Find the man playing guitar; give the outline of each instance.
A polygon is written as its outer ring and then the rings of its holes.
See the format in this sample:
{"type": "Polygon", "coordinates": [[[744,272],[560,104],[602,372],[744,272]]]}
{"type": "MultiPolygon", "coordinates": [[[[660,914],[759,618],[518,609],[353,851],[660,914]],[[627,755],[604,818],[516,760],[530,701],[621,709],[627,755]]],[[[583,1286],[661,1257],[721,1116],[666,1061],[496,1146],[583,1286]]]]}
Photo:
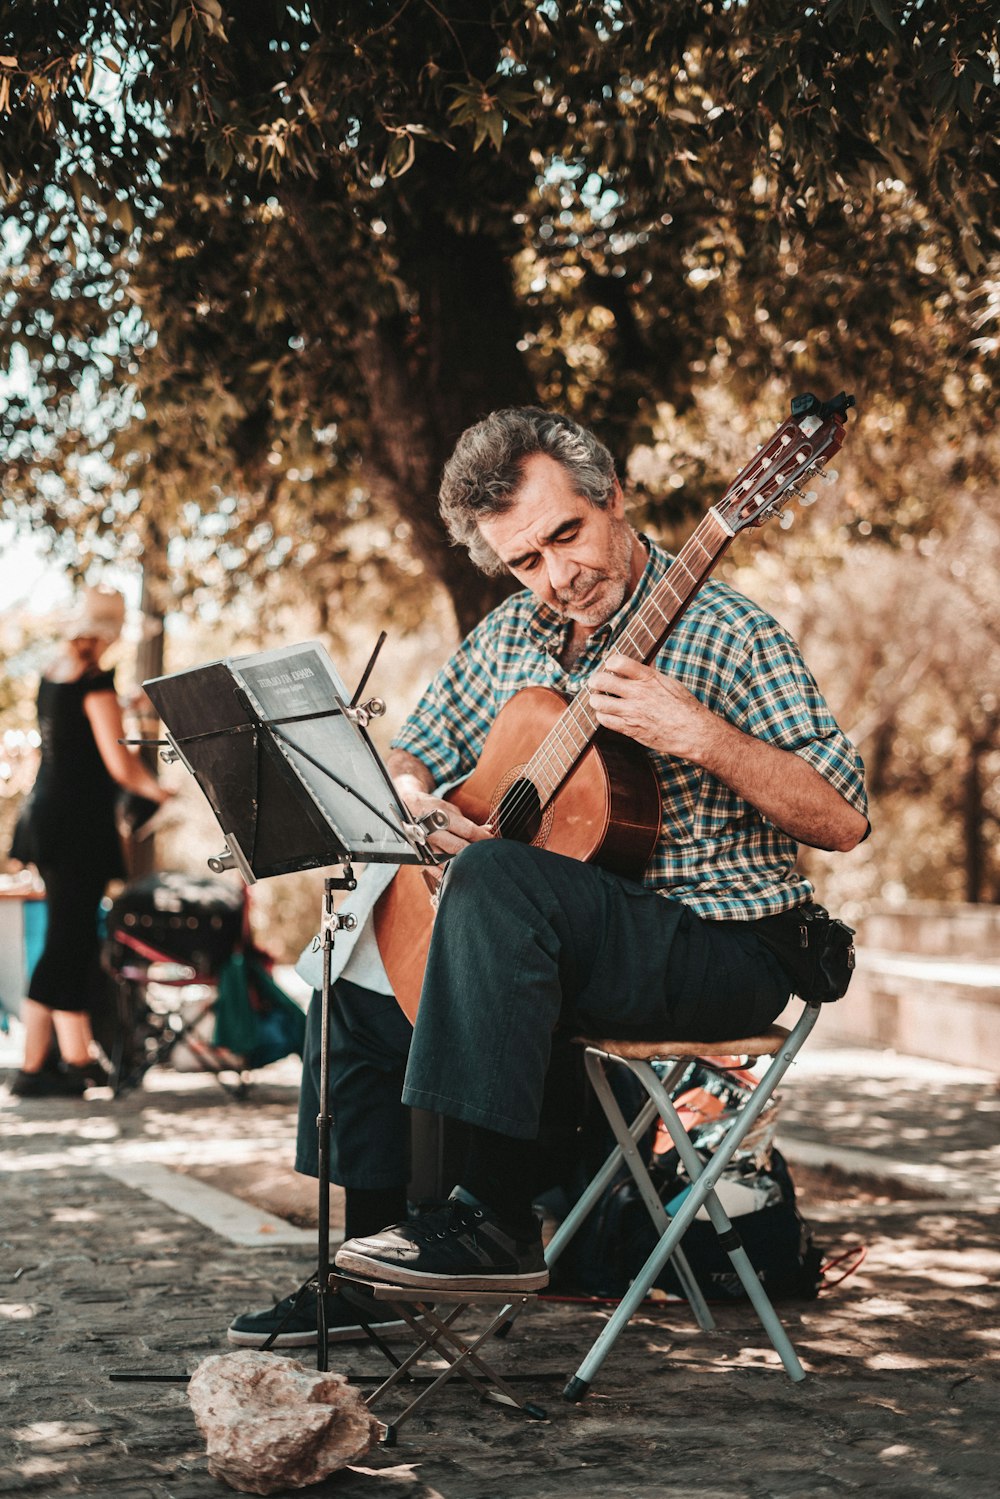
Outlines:
{"type": "MultiPolygon", "coordinates": [[[[335,1262],[344,1271],[419,1288],[536,1290],[548,1282],[531,1194],[541,1104],[554,1029],[619,1036],[721,1039],[755,1033],[780,1014],[793,987],[788,971],[762,935],[762,923],[810,902],[813,888],[795,869],[797,844],[848,851],[869,831],[862,767],[791,640],[770,616],[730,587],[706,578],[712,558],[687,590],[670,580],[699,572],[690,544],[676,561],[629,525],[610,454],[593,435],[568,418],[531,407],[496,412],[463,434],[444,472],[440,508],[450,532],[485,572],[508,571],[524,586],[476,627],[434,679],[394,741],[387,767],[415,817],[438,808],[449,820],[430,841],[449,856],[413,1029],[392,996],[388,936],[401,920],[387,893],[335,986],[331,1046],[332,1176],[346,1187],[347,1239],[335,1262]],[[441,790],[472,777],[498,716],[525,687],[561,693],[571,704],[530,763],[550,761],[582,717],[610,753],[620,735],[651,764],[657,807],[648,843],[605,840],[600,863],[552,850],[544,798],[517,764],[490,805],[441,790]],[[468,1151],[457,1188],[443,1207],[407,1219],[405,1106],[432,1110],[464,1123],[468,1151]],[[679,605],[668,620],[661,599],[672,587],[679,605]],[[633,622],[645,619],[650,651],[633,622]]],[[[319,1046],[314,1036],[305,1058],[297,1167],[313,1174],[319,1046]]],[[[286,1302],[235,1320],[229,1339],[256,1346],[276,1326],[286,1302]]],[[[315,1314],[306,1299],[275,1347],[315,1341],[315,1314]]],[[[357,1317],[347,1305],[330,1309],[331,1339],[357,1334],[357,1317]]],[[[593,822],[593,804],[561,815],[572,852],[576,824],[593,822]]],[[[628,804],[629,771],[624,786],[627,832],[644,819],[628,804]]],[[[523,698],[529,716],[545,704],[530,692],[523,698]]],[[[723,516],[719,551],[735,532],[723,516]]],[[[738,499],[757,491],[743,478],[738,499]]]]}

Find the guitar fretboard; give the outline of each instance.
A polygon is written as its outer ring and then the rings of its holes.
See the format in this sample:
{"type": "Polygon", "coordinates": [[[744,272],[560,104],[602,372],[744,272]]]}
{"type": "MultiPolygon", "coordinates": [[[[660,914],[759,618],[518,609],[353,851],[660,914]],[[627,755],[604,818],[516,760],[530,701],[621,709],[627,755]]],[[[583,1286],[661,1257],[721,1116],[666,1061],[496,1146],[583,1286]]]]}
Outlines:
{"type": "MultiPolygon", "coordinates": [[[[714,511],[709,511],[677,556],[664,577],[614,641],[613,652],[636,660],[647,661],[655,654],[731,541],[732,533],[714,511]]],[[[589,707],[589,694],[584,690],[571,702],[521,773],[535,785],[543,806],[551,799],[594,737],[599,726],[589,707]]]]}

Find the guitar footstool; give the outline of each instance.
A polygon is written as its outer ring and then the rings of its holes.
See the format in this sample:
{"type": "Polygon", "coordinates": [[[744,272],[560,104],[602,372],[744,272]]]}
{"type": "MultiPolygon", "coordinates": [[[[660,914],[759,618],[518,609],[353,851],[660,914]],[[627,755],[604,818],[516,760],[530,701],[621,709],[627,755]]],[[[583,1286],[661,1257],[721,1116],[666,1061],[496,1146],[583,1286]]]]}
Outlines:
{"type": "Polygon", "coordinates": [[[532,1402],[521,1399],[487,1360],[482,1349],[491,1337],[503,1336],[509,1326],[511,1306],[521,1310],[536,1297],[533,1292],[513,1296],[508,1292],[428,1291],[367,1280],[336,1271],[329,1275],[329,1289],[340,1293],[358,1309],[368,1337],[393,1366],[393,1371],[365,1400],[371,1411],[399,1384],[413,1381],[412,1367],[426,1354],[433,1353],[446,1365],[411,1402],[386,1423],[381,1445],[394,1446],[399,1428],[457,1373],[473,1387],[481,1400],[521,1411],[528,1419],[546,1419],[546,1411],[532,1402]],[[375,1305],[387,1305],[414,1331],[419,1344],[401,1360],[388,1344],[377,1323],[369,1324],[363,1314],[375,1305]],[[465,1309],[482,1304],[495,1310],[487,1325],[476,1333],[461,1333],[455,1325],[465,1309]]]}

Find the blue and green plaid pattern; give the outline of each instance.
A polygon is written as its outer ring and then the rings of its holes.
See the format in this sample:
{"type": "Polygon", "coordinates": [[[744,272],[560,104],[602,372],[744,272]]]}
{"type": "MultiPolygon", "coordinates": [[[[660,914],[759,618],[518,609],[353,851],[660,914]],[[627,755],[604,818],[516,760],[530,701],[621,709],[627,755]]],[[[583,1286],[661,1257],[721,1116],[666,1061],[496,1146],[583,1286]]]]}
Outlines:
{"type": "MultiPolygon", "coordinates": [[[[838,726],[793,641],[770,616],[728,585],[709,579],[653,663],[675,677],[711,709],[746,732],[800,755],[866,817],[868,811],[860,756],[838,726]]],[[[592,634],[584,653],[567,673],[558,661],[569,627],[526,590],[515,594],[484,618],[435,677],[392,743],[427,764],[441,788],[459,782],[473,770],[496,713],[518,690],[528,685],[547,685],[569,695],[579,691],[609,653],[613,639],[667,571],[672,558],[652,543],[649,559],[638,588],[614,618],[592,634]]],[[[662,790],[664,823],[643,882],[709,918],[746,920],[787,910],[812,896],[812,885],[795,870],[797,844],[745,801],[701,768],[676,758],[651,754],[662,790]]]]}

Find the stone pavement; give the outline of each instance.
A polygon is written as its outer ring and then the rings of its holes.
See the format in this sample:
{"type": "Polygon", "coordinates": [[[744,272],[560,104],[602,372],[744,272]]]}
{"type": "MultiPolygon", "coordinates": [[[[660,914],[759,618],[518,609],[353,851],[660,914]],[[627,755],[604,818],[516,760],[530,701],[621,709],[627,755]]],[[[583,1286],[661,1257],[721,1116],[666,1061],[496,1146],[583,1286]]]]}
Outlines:
{"type": "MultiPolygon", "coordinates": [[[[810,1376],[793,1386],[744,1305],[718,1308],[719,1331],[700,1335],[682,1306],[650,1307],[626,1331],[580,1407],[561,1400],[562,1385],[607,1315],[601,1307],[552,1302],[532,1308],[496,1352],[498,1365],[549,1412],[545,1423],[477,1403],[459,1380],[400,1432],[400,1443],[302,1493],[346,1499],[571,1499],[580,1494],[625,1499],[694,1494],[703,1499],[854,1495],[867,1490],[902,1499],[977,1498],[996,1494],[1000,1251],[996,1080],[982,1074],[868,1052],[825,1050],[816,1039],[786,1080],[779,1142],[793,1164],[802,1208],[825,1249],[863,1241],[868,1257],[855,1275],[817,1300],[780,1308],[810,1376]]],[[[176,1168],[222,1183],[254,1179],[290,1155],[297,1065],[289,1060],[258,1074],[249,1100],[237,1102],[209,1079],[156,1070],[142,1089],[116,1101],[95,1091],[83,1103],[17,1102],[0,1089],[3,1174],[0,1186],[0,1495],[108,1495],[126,1499],[206,1499],[232,1492],[210,1476],[182,1383],[114,1383],[113,1371],[179,1374],[226,1347],[224,1329],[234,1312],[266,1304],[306,1277],[314,1260],[310,1237],[201,1186],[176,1168]]],[[[377,1353],[342,1346],[332,1349],[332,1366],[359,1377],[383,1370],[377,1353]]]]}

